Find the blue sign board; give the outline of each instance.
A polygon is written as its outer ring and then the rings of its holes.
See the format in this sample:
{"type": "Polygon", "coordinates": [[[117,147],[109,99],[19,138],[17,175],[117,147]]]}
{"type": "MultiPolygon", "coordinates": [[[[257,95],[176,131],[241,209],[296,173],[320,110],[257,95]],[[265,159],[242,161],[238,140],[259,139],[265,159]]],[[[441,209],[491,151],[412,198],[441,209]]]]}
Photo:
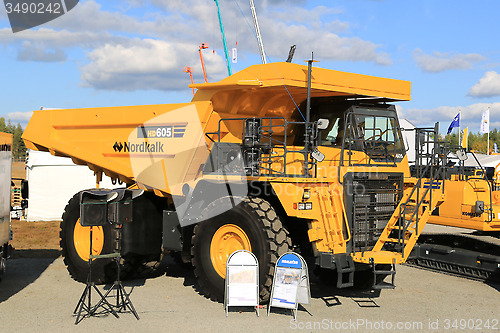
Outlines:
{"type": "Polygon", "coordinates": [[[291,309],[295,319],[296,319],[298,303],[305,304],[311,304],[310,300],[309,279],[307,265],[304,259],[299,255],[292,252],[287,252],[279,258],[274,272],[272,289],[271,290],[271,298],[268,307],[268,317],[272,306],[291,309]]]}
{"type": "Polygon", "coordinates": [[[280,258],[277,264],[278,267],[297,268],[301,269],[302,268],[302,264],[300,259],[296,254],[292,253],[287,253],[280,258]]]}

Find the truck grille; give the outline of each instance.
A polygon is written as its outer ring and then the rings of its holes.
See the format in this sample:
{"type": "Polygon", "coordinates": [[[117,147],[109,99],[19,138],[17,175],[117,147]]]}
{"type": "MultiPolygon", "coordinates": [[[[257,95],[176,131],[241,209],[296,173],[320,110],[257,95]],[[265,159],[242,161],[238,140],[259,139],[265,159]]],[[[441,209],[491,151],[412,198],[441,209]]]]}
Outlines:
{"type": "Polygon", "coordinates": [[[370,251],[376,243],[394,212],[402,197],[403,179],[403,174],[397,174],[379,173],[374,175],[360,175],[354,174],[352,181],[352,213],[353,248],[354,252],[361,251],[370,251]]]}

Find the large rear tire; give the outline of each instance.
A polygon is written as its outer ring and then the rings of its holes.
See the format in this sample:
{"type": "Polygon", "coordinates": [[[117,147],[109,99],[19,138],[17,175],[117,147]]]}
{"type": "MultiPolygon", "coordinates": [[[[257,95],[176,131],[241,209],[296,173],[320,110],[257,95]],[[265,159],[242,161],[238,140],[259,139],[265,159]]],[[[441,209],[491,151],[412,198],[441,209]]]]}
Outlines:
{"type": "MultiPolygon", "coordinates": [[[[65,208],[60,226],[60,244],[65,264],[72,278],[77,281],[82,282],[86,282],[88,277],[89,269],[89,265],[88,261],[90,254],[90,227],[82,227],[79,222],[80,217],[79,192],[70,200],[65,208]]],[[[118,230],[116,225],[109,224],[101,227],[92,227],[93,243],[93,255],[112,253],[118,251],[118,230]]],[[[97,259],[92,262],[92,281],[98,284],[110,282],[114,280],[116,276],[116,263],[111,259],[97,259]]],[[[125,277],[129,266],[126,259],[122,257],[122,270],[121,277],[125,277]]]]}
{"type": "MultiPolygon", "coordinates": [[[[68,203],[62,218],[60,234],[60,244],[64,261],[71,276],[74,280],[86,283],[89,271],[89,266],[88,261],[90,253],[90,227],[82,227],[79,222],[80,215],[79,196],[78,192],[68,203]]],[[[156,253],[140,254],[129,252],[122,255],[120,262],[120,278],[124,280],[134,278],[146,278],[152,276],[159,267],[162,259],[162,253],[160,248],[156,253]]],[[[92,246],[94,255],[118,252],[119,246],[119,226],[114,224],[106,224],[108,225],[92,228],[93,237],[92,246]]],[[[113,259],[97,259],[92,262],[92,281],[98,284],[107,283],[114,281],[117,275],[117,266],[113,259]]],[[[134,209],[134,214],[142,214],[145,212],[140,209],[134,209]]],[[[125,241],[122,236],[122,251],[124,250],[125,241]]],[[[142,202],[143,206],[138,206],[144,208],[144,202],[142,202]]]]}
{"type": "Polygon", "coordinates": [[[224,197],[213,202],[206,209],[212,215],[219,213],[219,215],[202,222],[195,226],[192,241],[192,260],[195,275],[201,288],[206,296],[215,301],[222,302],[224,295],[225,266],[228,256],[236,250],[243,249],[249,250],[255,254],[259,263],[260,300],[265,303],[269,300],[273,274],[278,257],[291,249],[291,241],[288,232],[283,226],[273,207],[265,200],[258,198],[245,198],[236,207],[232,208],[230,197],[224,197]]]}

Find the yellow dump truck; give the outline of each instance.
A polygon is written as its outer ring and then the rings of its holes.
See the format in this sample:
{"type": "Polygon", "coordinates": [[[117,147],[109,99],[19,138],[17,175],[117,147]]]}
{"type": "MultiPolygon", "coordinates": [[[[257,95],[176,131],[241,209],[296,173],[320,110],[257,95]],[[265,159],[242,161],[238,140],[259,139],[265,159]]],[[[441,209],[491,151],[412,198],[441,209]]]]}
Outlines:
{"type": "MultiPolygon", "coordinates": [[[[356,278],[372,280],[376,289],[385,286],[377,283],[385,276],[394,274],[394,265],[405,262],[432,211],[446,199],[442,191],[411,177],[395,106],[388,103],[410,100],[410,82],[317,68],[288,63],[254,65],[218,82],[191,85],[198,90],[191,103],[35,111],[23,135],[27,147],[71,158],[74,163],[87,166],[96,173],[97,184],[104,174],[132,189],[144,189],[145,193],[133,200],[133,223],[122,225],[122,271],[132,277],[154,271],[164,249],[186,262],[192,263],[196,277],[205,294],[213,300],[223,300],[226,259],[234,250],[243,249],[251,251],[258,257],[260,268],[261,300],[268,300],[274,267],[278,257],[291,249],[312,258],[322,274],[335,280],[338,287],[352,286],[356,278]]],[[[73,279],[85,282],[88,272],[89,228],[80,226],[80,197],[77,193],[66,207],[61,225],[61,245],[65,262],[73,279]]],[[[97,253],[117,250],[117,228],[111,224],[94,232],[92,252],[97,253]]],[[[93,266],[93,277],[99,283],[113,277],[113,265],[102,260],[93,266]]]]}

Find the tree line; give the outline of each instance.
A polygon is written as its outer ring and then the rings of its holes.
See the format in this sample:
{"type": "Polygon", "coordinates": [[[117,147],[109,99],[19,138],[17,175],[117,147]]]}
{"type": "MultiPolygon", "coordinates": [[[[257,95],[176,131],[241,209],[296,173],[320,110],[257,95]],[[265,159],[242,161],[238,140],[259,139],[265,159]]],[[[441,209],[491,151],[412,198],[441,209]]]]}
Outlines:
{"type": "Polygon", "coordinates": [[[10,120],[6,123],[5,118],[0,116],[0,132],[9,133],[13,135],[13,140],[12,155],[14,159],[25,159],[27,149],[22,138],[23,130],[19,122],[17,126],[12,124],[10,120]]]}
{"type": "MultiPolygon", "coordinates": [[[[476,152],[487,153],[488,135],[487,133],[468,133],[468,150],[473,150],[476,152]]],[[[489,132],[489,145],[490,153],[494,151],[494,143],[498,144],[500,150],[500,132],[496,128],[489,132]]],[[[446,141],[450,141],[452,145],[459,145],[459,141],[458,134],[454,132],[445,136],[444,139],[446,141]]]]}

